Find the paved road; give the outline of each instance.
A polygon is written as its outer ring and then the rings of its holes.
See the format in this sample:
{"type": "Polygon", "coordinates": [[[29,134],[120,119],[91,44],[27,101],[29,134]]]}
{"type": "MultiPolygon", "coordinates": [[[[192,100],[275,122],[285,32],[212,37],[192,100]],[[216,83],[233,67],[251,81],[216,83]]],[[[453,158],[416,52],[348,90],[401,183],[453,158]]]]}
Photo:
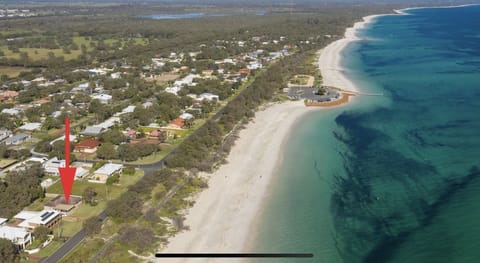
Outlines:
{"type": "MultiPolygon", "coordinates": [[[[58,262],[78,245],[86,236],[86,231],[82,228],[79,232],[70,238],[53,254],[45,259],[41,260],[41,263],[54,263],[58,262]]],[[[126,164],[126,165],[135,167],[143,170],[145,174],[160,170],[162,168],[165,166],[165,161],[171,153],[169,153],[163,158],[159,161],[155,163],[143,165],[132,165],[126,164]]],[[[166,197],[154,208],[159,209],[163,205],[186,183],[188,176],[183,181],[168,193],[166,197]]],[[[102,250],[94,258],[94,263],[98,259],[101,254],[111,245],[116,238],[112,236],[112,238],[102,250]]],[[[216,121],[222,116],[225,109],[225,105],[210,119],[216,121]]],[[[107,215],[104,209],[99,215],[99,220],[104,221],[107,215]]],[[[248,87],[241,91],[239,95],[252,86],[248,86],[248,87]]],[[[199,129],[195,130],[191,135],[198,131],[199,129]]]]}
{"type": "Polygon", "coordinates": [[[83,229],[76,234],[67,240],[55,253],[48,257],[42,260],[41,259],[41,263],[55,263],[60,261],[63,257],[77,246],[86,236],[86,231],[83,229]]]}
{"type": "MultiPolygon", "coordinates": [[[[73,236],[68,239],[57,251],[48,257],[40,261],[42,263],[55,263],[59,262],[62,258],[75,248],[86,236],[87,235],[86,231],[83,228],[73,236]]],[[[103,212],[102,212],[98,215],[98,219],[102,222],[106,219],[107,215],[104,210],[103,212]]]]}

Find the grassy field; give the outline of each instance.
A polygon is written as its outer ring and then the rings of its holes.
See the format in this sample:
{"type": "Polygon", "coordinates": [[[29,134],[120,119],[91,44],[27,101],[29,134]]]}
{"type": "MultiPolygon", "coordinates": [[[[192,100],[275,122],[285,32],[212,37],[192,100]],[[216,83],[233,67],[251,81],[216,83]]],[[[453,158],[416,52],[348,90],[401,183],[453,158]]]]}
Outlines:
{"type": "Polygon", "coordinates": [[[30,71],[30,69],[22,67],[16,67],[0,66],[0,75],[6,75],[11,78],[17,77],[22,71],[30,71]]]}
{"type": "MultiPolygon", "coordinates": [[[[4,55],[3,57],[10,59],[20,59],[20,53],[26,52],[31,60],[37,61],[48,58],[48,53],[53,53],[57,57],[63,57],[67,61],[75,59],[79,57],[82,53],[80,48],[77,50],[70,50],[70,54],[66,54],[63,49],[31,48],[19,48],[19,52],[15,53],[8,49],[6,45],[0,45],[0,50],[3,51],[4,55]]],[[[145,45],[147,42],[147,40],[143,38],[119,39],[110,38],[103,41],[109,45],[120,42],[123,47],[129,40],[134,40],[135,44],[141,45],[145,45]]],[[[97,42],[87,37],[73,37],[73,42],[81,48],[81,45],[85,45],[88,51],[92,51],[94,48],[92,45],[93,42],[97,42]]],[[[12,69],[9,76],[13,77],[17,76],[20,71],[12,69]]]]}
{"type": "Polygon", "coordinates": [[[75,59],[81,54],[81,50],[71,50],[71,54],[65,54],[63,50],[61,49],[57,49],[35,48],[21,48],[19,49],[19,53],[15,53],[5,47],[1,47],[0,49],[5,53],[5,57],[11,59],[19,59],[20,57],[20,53],[27,52],[29,58],[36,61],[48,58],[48,54],[51,52],[57,57],[63,56],[66,61],[70,60],[75,59]]]}
{"type": "MultiPolygon", "coordinates": [[[[109,200],[117,198],[120,194],[124,192],[128,186],[133,184],[140,179],[143,175],[143,171],[138,171],[133,175],[124,175],[120,176],[120,180],[119,184],[108,186],[104,184],[96,183],[92,183],[87,181],[83,181],[79,180],[74,182],[71,194],[81,196],[87,187],[92,187],[97,193],[97,197],[100,203],[109,200]]],[[[47,189],[47,193],[58,194],[63,194],[63,191],[60,180],[47,189]]],[[[75,211],[74,213],[71,215],[75,215],[75,211]]],[[[85,213],[81,214],[85,216],[85,213]]]]}

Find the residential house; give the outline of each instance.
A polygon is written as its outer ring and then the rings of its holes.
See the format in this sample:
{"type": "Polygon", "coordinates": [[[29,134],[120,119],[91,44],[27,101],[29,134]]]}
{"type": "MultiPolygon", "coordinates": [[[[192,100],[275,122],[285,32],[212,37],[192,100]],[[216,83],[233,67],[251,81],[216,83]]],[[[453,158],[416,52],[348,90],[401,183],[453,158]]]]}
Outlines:
{"type": "Polygon", "coordinates": [[[60,223],[62,216],[58,211],[48,210],[44,209],[43,211],[22,211],[13,217],[13,218],[21,221],[18,226],[23,228],[28,231],[32,231],[39,226],[43,226],[51,229],[60,223]]]}
{"type": "Polygon", "coordinates": [[[15,91],[11,91],[7,90],[8,91],[0,92],[0,101],[5,102],[12,102],[19,94],[19,93],[15,91]]]}
{"type": "Polygon", "coordinates": [[[9,137],[2,142],[6,145],[19,145],[22,143],[26,142],[30,140],[31,136],[26,134],[20,133],[10,137],[9,137]]]}
{"type": "Polygon", "coordinates": [[[181,118],[177,118],[172,121],[172,122],[167,125],[167,128],[178,129],[183,129],[185,125],[185,120],[181,118]]]}
{"type": "Polygon", "coordinates": [[[146,102],[141,105],[146,109],[154,105],[153,104],[153,103],[149,101],[146,102]]]}
{"type": "Polygon", "coordinates": [[[178,93],[181,89],[181,87],[179,86],[172,86],[174,87],[169,87],[165,88],[165,92],[170,93],[175,95],[179,94],[178,93]]]}
{"type": "Polygon", "coordinates": [[[132,140],[130,139],[135,139],[137,134],[137,133],[134,129],[130,129],[122,133],[126,136],[127,141],[132,140]]]}
{"type": "Polygon", "coordinates": [[[85,153],[91,154],[96,152],[96,151],[98,147],[101,143],[99,140],[93,139],[88,139],[86,140],[80,141],[79,143],[74,146],[74,152],[85,153]]]}
{"type": "MultiPolygon", "coordinates": [[[[30,232],[28,232],[24,229],[19,227],[15,227],[4,225],[0,225],[0,237],[9,240],[20,249],[25,249],[28,245],[32,243],[32,236],[30,232]]],[[[5,221],[6,221],[6,219],[0,218],[0,222],[5,221]]]]}
{"type": "Polygon", "coordinates": [[[92,100],[93,99],[96,99],[100,101],[100,103],[104,104],[108,104],[111,103],[112,99],[112,96],[107,94],[97,94],[95,95],[91,95],[92,100]]]}
{"type": "Polygon", "coordinates": [[[214,100],[219,101],[219,96],[211,93],[203,93],[198,96],[198,100],[202,101],[206,100],[208,101],[212,101],[214,100]]]}
{"type": "Polygon", "coordinates": [[[43,164],[43,165],[45,172],[45,173],[58,176],[59,174],[59,168],[64,167],[65,167],[65,160],[60,160],[56,157],[54,157],[43,164]]]}
{"type": "Polygon", "coordinates": [[[12,108],[6,108],[2,110],[1,113],[6,114],[13,116],[19,116],[22,111],[18,109],[12,108]]]}
{"type": "Polygon", "coordinates": [[[125,108],[120,112],[115,113],[114,116],[117,117],[118,117],[125,114],[129,113],[133,113],[136,107],[137,106],[131,105],[125,108]]]}
{"type": "MultiPolygon", "coordinates": [[[[45,171],[46,174],[55,175],[55,176],[59,176],[59,168],[61,168],[65,167],[65,160],[60,160],[56,157],[53,157],[53,158],[43,163],[43,167],[45,171]]],[[[76,167],[75,178],[82,178],[86,175],[88,174],[88,170],[84,169],[80,167],[76,167]]]]}
{"type": "Polygon", "coordinates": [[[239,70],[239,74],[242,76],[246,76],[250,75],[251,71],[251,70],[247,68],[243,68],[239,70]]]}
{"type": "Polygon", "coordinates": [[[27,123],[19,127],[20,130],[31,132],[42,129],[41,128],[42,124],[38,122],[34,122],[30,123],[27,123]]]}
{"type": "Polygon", "coordinates": [[[70,91],[74,93],[77,92],[89,93],[89,83],[87,82],[79,84],[77,87],[75,87],[70,91]]]}
{"type": "Polygon", "coordinates": [[[106,130],[105,128],[98,126],[87,126],[84,131],[81,132],[81,134],[89,136],[98,136],[106,130]]]}
{"type": "Polygon", "coordinates": [[[85,169],[82,167],[76,167],[75,178],[83,178],[87,175],[89,174],[89,170],[85,169]]]}
{"type": "Polygon", "coordinates": [[[162,135],[166,136],[164,138],[166,139],[169,135],[168,131],[156,129],[156,130],[151,131],[148,135],[149,138],[158,139],[159,139],[161,135],[162,135]]]}
{"type": "Polygon", "coordinates": [[[255,61],[251,61],[253,62],[250,62],[247,66],[248,69],[252,70],[259,69],[263,68],[263,65],[259,62],[255,61]]]}
{"type": "Polygon", "coordinates": [[[123,168],[123,164],[119,164],[107,163],[93,173],[93,177],[96,181],[105,182],[111,176],[115,174],[117,174],[121,172],[123,168]]]}
{"type": "Polygon", "coordinates": [[[180,118],[186,120],[192,119],[194,116],[192,114],[188,113],[183,113],[177,118],[180,118]]]}
{"type": "Polygon", "coordinates": [[[121,76],[121,72],[115,72],[113,73],[109,76],[113,79],[119,79],[121,76]]]}

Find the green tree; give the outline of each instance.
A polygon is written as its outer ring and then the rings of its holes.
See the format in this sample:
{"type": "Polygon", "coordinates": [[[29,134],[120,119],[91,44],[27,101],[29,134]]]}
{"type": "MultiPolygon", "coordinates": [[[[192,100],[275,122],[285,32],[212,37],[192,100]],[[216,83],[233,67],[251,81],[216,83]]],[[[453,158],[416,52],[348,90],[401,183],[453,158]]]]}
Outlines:
{"type": "Polygon", "coordinates": [[[119,158],[123,161],[134,161],[138,159],[138,154],[136,148],[131,146],[127,144],[123,144],[118,147],[118,152],[119,158]]]}
{"type": "Polygon", "coordinates": [[[121,223],[125,223],[133,220],[139,217],[142,213],[142,207],[143,203],[142,199],[137,195],[139,194],[129,191],[127,191],[118,198],[107,203],[106,211],[107,215],[111,216],[116,222],[121,223]]]}
{"type": "Polygon", "coordinates": [[[121,132],[118,130],[109,130],[101,135],[100,139],[102,142],[109,143],[113,144],[118,145],[123,142],[124,142],[125,137],[122,132],[121,132]]]}
{"type": "Polygon", "coordinates": [[[115,159],[117,158],[117,154],[115,150],[115,146],[113,144],[109,143],[105,143],[98,147],[97,152],[97,157],[101,159],[112,160],[110,159],[115,159]]]}
{"type": "Polygon", "coordinates": [[[87,234],[88,235],[92,236],[93,235],[100,233],[102,225],[101,221],[97,218],[99,217],[90,217],[83,222],[83,226],[87,234]]]}
{"type": "Polygon", "coordinates": [[[141,253],[146,251],[155,246],[155,236],[151,229],[143,227],[132,226],[125,229],[121,234],[119,238],[120,242],[134,249],[137,253],[141,253]]]}
{"type": "Polygon", "coordinates": [[[48,235],[52,234],[51,233],[51,230],[48,228],[44,226],[39,226],[37,227],[36,227],[33,233],[34,237],[39,240],[41,241],[39,242],[44,242],[48,239],[48,235]]]}
{"type": "Polygon", "coordinates": [[[122,172],[124,173],[122,174],[131,175],[135,174],[135,168],[131,166],[127,166],[125,167],[124,167],[122,172]]]}
{"type": "Polygon", "coordinates": [[[119,183],[120,179],[120,175],[116,174],[113,175],[107,178],[106,183],[106,185],[112,185],[118,183],[119,183]]]}
{"type": "Polygon", "coordinates": [[[97,195],[97,193],[94,188],[89,186],[90,187],[85,188],[85,189],[82,195],[84,202],[89,205],[94,206],[98,204],[97,195]]]}
{"type": "Polygon", "coordinates": [[[4,262],[9,262],[13,263],[18,262],[20,261],[19,252],[15,245],[9,240],[8,239],[0,238],[0,259],[4,262]]]}

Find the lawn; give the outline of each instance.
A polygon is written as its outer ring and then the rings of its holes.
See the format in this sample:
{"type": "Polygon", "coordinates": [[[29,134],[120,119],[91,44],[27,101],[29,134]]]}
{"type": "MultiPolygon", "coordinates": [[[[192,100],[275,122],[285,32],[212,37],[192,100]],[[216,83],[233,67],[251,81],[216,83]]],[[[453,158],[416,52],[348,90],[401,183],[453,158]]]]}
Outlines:
{"type": "Polygon", "coordinates": [[[46,197],[42,200],[38,199],[34,202],[25,208],[25,210],[34,211],[42,211],[44,208],[45,203],[46,203],[52,199],[54,198],[52,197],[46,197]]]}
{"type": "MultiPolygon", "coordinates": [[[[71,237],[81,230],[82,226],[83,223],[80,221],[77,222],[67,221],[64,219],[61,224],[62,237],[71,237]]],[[[57,233],[57,231],[54,231],[54,233],[57,233]]]]}
{"type": "Polygon", "coordinates": [[[147,156],[136,161],[130,162],[129,163],[129,164],[138,165],[155,163],[161,160],[162,159],[176,147],[176,145],[171,145],[171,144],[167,146],[162,146],[162,150],[159,152],[158,153],[147,156]]]}
{"type": "Polygon", "coordinates": [[[54,239],[48,246],[40,250],[38,253],[34,254],[36,256],[42,258],[42,257],[46,257],[52,254],[57,250],[63,245],[63,244],[64,243],[59,240],[54,239]]]}
{"type": "Polygon", "coordinates": [[[95,254],[100,248],[102,248],[105,242],[101,239],[100,238],[97,238],[93,239],[87,239],[83,242],[80,243],[73,251],[66,255],[67,256],[60,261],[63,262],[72,262],[76,260],[79,261],[84,262],[88,262],[95,254]]]}
{"type": "MultiPolygon", "coordinates": [[[[98,200],[101,202],[107,200],[107,193],[108,195],[108,201],[117,198],[120,194],[124,192],[128,186],[133,184],[140,179],[143,175],[143,171],[138,171],[133,175],[124,175],[120,176],[120,183],[115,185],[107,186],[105,184],[97,183],[92,183],[87,181],[81,180],[77,180],[74,182],[71,194],[81,196],[87,187],[92,187],[97,193],[98,200]]],[[[47,193],[58,194],[63,194],[63,189],[60,180],[47,189],[47,193]]],[[[81,214],[84,215],[84,213],[81,214]]]]}

